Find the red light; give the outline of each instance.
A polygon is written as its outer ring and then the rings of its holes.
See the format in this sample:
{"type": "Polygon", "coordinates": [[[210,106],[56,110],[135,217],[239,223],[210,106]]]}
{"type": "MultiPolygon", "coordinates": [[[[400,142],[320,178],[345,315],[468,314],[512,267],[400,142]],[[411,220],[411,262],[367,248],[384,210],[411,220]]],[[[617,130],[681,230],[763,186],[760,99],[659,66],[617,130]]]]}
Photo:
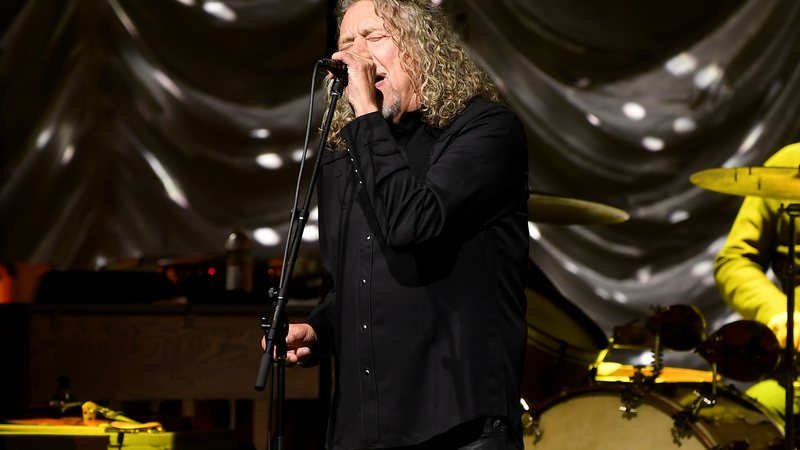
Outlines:
{"type": "Polygon", "coordinates": [[[212,267],[211,267],[207,269],[207,272],[209,276],[214,276],[216,273],[216,269],[212,267]]]}

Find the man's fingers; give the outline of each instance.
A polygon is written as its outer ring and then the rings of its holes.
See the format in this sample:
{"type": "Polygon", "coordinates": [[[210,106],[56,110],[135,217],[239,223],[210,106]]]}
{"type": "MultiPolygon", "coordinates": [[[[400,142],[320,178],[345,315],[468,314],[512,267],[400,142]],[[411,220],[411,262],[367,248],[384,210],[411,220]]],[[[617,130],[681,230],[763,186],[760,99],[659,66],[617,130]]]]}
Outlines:
{"type": "Polygon", "coordinates": [[[286,361],[288,365],[301,365],[303,360],[310,355],[311,351],[308,347],[301,347],[297,349],[287,351],[286,361]]]}

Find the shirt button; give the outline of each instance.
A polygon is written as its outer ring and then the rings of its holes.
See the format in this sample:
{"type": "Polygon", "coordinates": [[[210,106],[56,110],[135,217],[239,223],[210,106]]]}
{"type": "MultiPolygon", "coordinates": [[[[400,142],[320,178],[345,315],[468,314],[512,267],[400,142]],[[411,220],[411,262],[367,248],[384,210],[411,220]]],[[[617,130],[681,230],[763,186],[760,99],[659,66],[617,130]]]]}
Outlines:
{"type": "Polygon", "coordinates": [[[369,369],[365,369],[364,371],[364,375],[367,376],[369,376],[371,373],[369,369]]]}
{"type": "Polygon", "coordinates": [[[360,326],[360,330],[362,333],[367,331],[368,327],[367,324],[363,324],[360,326]]]}
{"type": "Polygon", "coordinates": [[[365,235],[364,239],[367,241],[371,240],[371,236],[372,235],[368,234],[366,235],[365,235]]]}
{"type": "Polygon", "coordinates": [[[367,284],[367,280],[365,279],[361,279],[360,283],[361,283],[362,286],[365,286],[367,284]]]}

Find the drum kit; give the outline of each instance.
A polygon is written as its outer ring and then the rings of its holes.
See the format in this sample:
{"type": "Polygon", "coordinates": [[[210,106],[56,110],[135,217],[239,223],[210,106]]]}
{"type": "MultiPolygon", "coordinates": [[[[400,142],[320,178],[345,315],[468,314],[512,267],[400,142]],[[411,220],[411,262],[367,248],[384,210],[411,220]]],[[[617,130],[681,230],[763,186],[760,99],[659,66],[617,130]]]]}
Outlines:
{"type": "MultiPolygon", "coordinates": [[[[569,302],[536,266],[530,263],[527,293],[528,300],[528,350],[522,401],[525,450],[604,449],[794,449],[794,420],[786,421],[731,385],[722,386],[723,377],[740,382],[754,382],[775,374],[780,363],[786,373],[786,412],[794,406],[795,366],[782,361],[795,361],[795,350],[791,345],[781,350],[776,336],[766,325],[750,320],[740,320],[729,323],[707,337],[705,319],[696,307],[681,304],[657,309],[642,323],[615,327],[611,339],[577,307],[569,302]],[[693,351],[709,364],[711,371],[664,367],[662,355],[664,350],[693,351]],[[635,366],[604,362],[605,355],[612,349],[652,350],[653,360],[651,366],[635,366]]],[[[692,183],[706,190],[740,196],[755,196],[800,201],[800,171],[796,168],[774,167],[710,168],[689,177],[692,183]]],[[[629,219],[626,211],[591,201],[533,193],[528,202],[530,220],[539,223],[563,225],[604,225],[621,223],[629,219]]],[[[790,217],[790,261],[794,261],[794,219],[799,213],[797,204],[782,208],[790,217]]],[[[794,268],[790,265],[787,309],[794,310],[794,268]]],[[[794,326],[790,313],[787,334],[791,335],[794,326]]]]}

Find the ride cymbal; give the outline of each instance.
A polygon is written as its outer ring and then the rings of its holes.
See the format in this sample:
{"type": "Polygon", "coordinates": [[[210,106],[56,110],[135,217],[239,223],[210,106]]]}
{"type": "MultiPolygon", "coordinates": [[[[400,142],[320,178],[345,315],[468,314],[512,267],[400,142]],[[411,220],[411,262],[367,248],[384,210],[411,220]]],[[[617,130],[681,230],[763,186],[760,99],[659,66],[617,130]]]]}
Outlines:
{"type": "Polygon", "coordinates": [[[528,202],[529,220],[533,222],[561,225],[590,225],[615,224],[623,222],[629,219],[629,214],[620,209],[599,203],[578,199],[538,193],[532,193],[529,198],[528,202]]]}
{"type": "Polygon", "coordinates": [[[747,166],[745,167],[723,168],[714,168],[696,172],[690,176],[690,181],[694,184],[707,190],[740,196],[754,196],[784,199],[800,200],[800,169],[787,167],[769,167],[747,166]]]}

